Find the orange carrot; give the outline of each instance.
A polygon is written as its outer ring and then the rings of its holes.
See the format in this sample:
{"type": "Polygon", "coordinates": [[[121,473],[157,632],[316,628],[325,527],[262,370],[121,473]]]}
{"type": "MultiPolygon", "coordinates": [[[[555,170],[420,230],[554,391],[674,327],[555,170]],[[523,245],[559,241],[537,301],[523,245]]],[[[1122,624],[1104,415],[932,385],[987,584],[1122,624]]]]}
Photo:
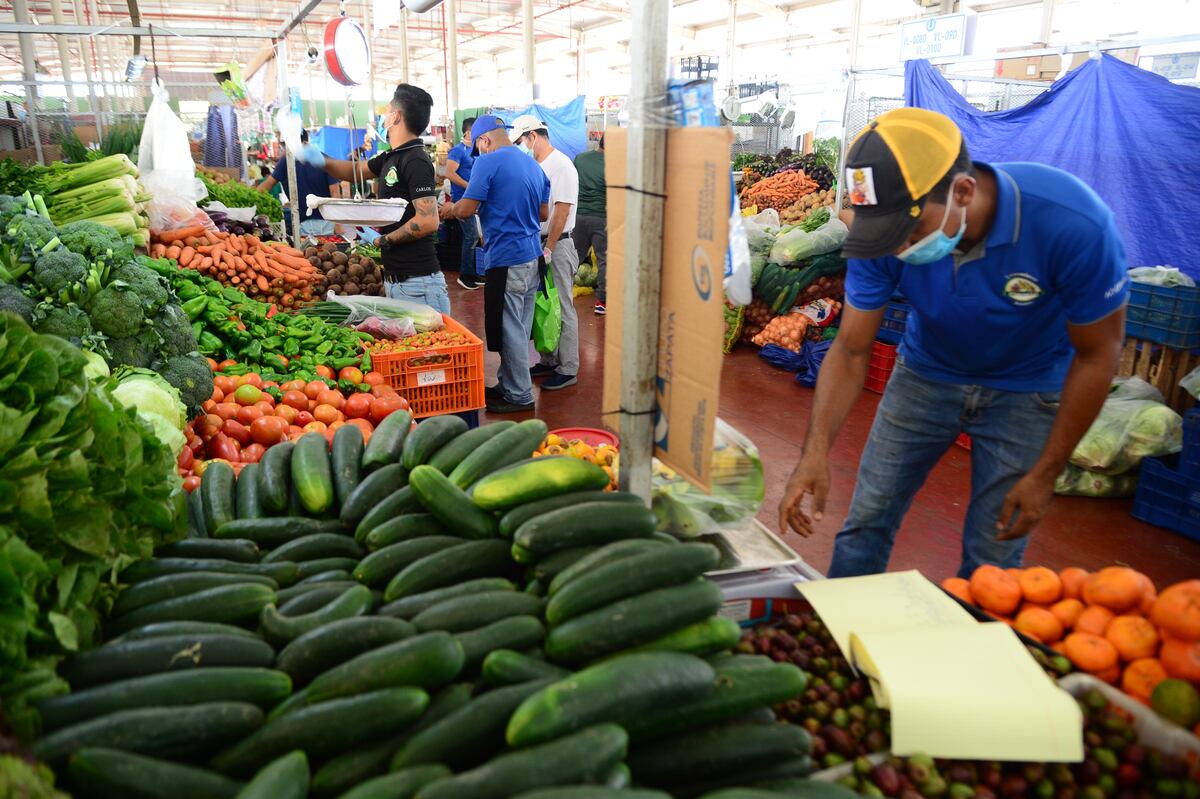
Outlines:
{"type": "Polygon", "coordinates": [[[199,236],[204,234],[205,228],[200,225],[193,226],[162,232],[158,234],[159,241],[166,244],[172,243],[192,236],[199,236]]]}
{"type": "Polygon", "coordinates": [[[265,293],[269,291],[270,285],[266,278],[260,275],[256,280],[256,284],[259,291],[265,293]]]}
{"type": "Polygon", "coordinates": [[[150,250],[150,254],[152,258],[161,258],[165,256],[166,246],[160,243],[155,243],[150,250]]]}
{"type": "Polygon", "coordinates": [[[196,254],[195,249],[191,246],[186,246],[181,251],[178,260],[179,265],[184,267],[188,266],[196,254]]]}
{"type": "Polygon", "coordinates": [[[181,248],[177,245],[170,245],[166,251],[166,257],[177,261],[181,254],[181,248]]]}

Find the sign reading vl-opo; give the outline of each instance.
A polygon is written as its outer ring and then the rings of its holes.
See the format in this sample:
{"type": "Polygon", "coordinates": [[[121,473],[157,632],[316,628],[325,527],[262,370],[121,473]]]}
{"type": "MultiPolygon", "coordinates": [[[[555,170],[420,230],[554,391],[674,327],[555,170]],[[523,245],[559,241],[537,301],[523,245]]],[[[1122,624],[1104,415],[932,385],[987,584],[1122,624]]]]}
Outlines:
{"type": "Polygon", "coordinates": [[[971,55],[973,48],[976,20],[976,14],[958,13],[949,15],[935,16],[904,23],[901,27],[901,50],[900,57],[902,61],[931,58],[971,55]]]}

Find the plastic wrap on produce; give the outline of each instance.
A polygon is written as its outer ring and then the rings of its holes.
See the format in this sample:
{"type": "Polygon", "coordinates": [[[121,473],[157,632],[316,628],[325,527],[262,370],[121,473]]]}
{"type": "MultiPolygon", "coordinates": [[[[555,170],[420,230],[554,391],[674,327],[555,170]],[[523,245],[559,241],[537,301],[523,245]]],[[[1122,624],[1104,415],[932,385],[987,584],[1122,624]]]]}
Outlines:
{"type": "Polygon", "coordinates": [[[770,252],[769,261],[780,264],[791,264],[838,250],[846,238],[848,228],[836,215],[812,232],[807,232],[800,227],[796,227],[779,234],[770,252]]]}
{"type": "Polygon", "coordinates": [[[1119,475],[1135,467],[1144,457],[1165,455],[1181,451],[1182,445],[1182,417],[1162,402],[1162,395],[1155,388],[1137,377],[1118,379],[1094,422],[1077,445],[1069,462],[1083,469],[1105,475],[1119,475]]]}
{"type": "Polygon", "coordinates": [[[1179,383],[1181,387],[1195,398],[1200,399],[1200,366],[1198,366],[1182,378],[1179,383]]]}
{"type": "Polygon", "coordinates": [[[428,332],[442,329],[444,323],[440,313],[429,306],[395,298],[358,295],[345,296],[337,295],[331,291],[326,294],[326,300],[344,305],[350,310],[350,315],[344,323],[348,325],[358,325],[373,316],[388,319],[405,319],[411,321],[415,332],[428,332]]]}
{"type": "Polygon", "coordinates": [[[398,319],[382,319],[377,316],[372,316],[359,323],[352,325],[354,330],[370,334],[376,338],[402,339],[416,334],[416,329],[412,321],[408,318],[398,319]]]}
{"type": "Polygon", "coordinates": [[[1106,475],[1082,469],[1069,463],[1056,480],[1054,490],[1055,494],[1104,498],[1133,496],[1136,491],[1138,476],[1137,468],[1119,475],[1106,475]]]}

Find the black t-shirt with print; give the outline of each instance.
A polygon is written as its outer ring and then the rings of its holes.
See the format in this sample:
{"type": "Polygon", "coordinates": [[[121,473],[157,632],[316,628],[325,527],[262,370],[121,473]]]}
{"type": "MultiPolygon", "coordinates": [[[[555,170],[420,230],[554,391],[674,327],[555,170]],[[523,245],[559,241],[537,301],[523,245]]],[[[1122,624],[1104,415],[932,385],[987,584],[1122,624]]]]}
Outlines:
{"type": "MultiPolygon", "coordinates": [[[[436,198],[436,177],[433,164],[419,139],[415,139],[374,157],[368,161],[368,169],[377,176],[376,183],[378,196],[382,199],[402,198],[410,202],[400,222],[381,228],[382,233],[388,233],[408,223],[415,215],[414,201],[423,198],[436,198]]],[[[393,278],[418,276],[432,274],[440,270],[432,235],[416,240],[382,247],[384,274],[393,278]]]]}

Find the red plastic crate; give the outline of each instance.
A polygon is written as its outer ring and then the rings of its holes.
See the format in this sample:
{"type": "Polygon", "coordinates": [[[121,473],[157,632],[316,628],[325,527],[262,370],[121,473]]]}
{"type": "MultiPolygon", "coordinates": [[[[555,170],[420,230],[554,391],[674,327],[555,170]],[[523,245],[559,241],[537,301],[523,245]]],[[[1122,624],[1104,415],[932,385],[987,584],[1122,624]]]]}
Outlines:
{"type": "Polygon", "coordinates": [[[865,382],[865,388],[876,393],[882,394],[894,368],[897,355],[897,346],[877,340],[873,343],[867,376],[865,382]]]}
{"type": "Polygon", "coordinates": [[[465,334],[471,343],[409,352],[372,353],[372,368],[383,375],[388,385],[396,390],[409,402],[415,418],[419,418],[477,410],[485,406],[483,342],[453,318],[443,315],[445,330],[465,334]]]}

